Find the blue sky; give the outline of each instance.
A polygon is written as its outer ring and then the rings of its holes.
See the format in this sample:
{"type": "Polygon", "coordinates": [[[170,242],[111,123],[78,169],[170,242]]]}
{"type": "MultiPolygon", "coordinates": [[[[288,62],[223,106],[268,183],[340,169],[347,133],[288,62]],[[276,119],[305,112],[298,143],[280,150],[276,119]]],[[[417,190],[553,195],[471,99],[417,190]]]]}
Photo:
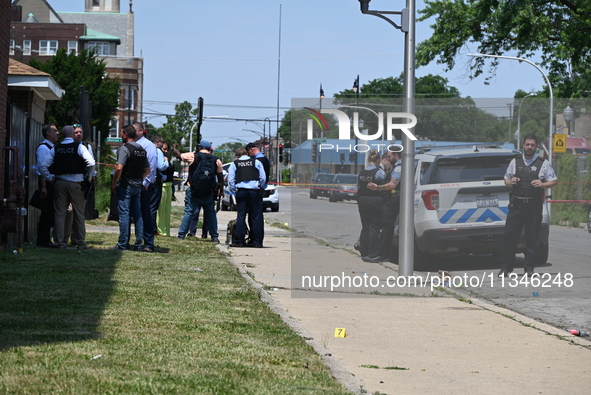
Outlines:
{"type": "MultiPolygon", "coordinates": [[[[189,101],[196,107],[197,97],[204,97],[204,116],[255,119],[276,119],[278,87],[279,11],[281,3],[281,51],[279,97],[280,119],[293,98],[317,97],[321,82],[327,97],[350,87],[358,74],[362,85],[373,79],[400,75],[403,63],[404,34],[377,17],[361,14],[358,0],[270,0],[248,1],[233,0],[164,2],[153,0],[136,1],[133,6],[136,30],[135,55],[144,57],[144,111],[149,122],[157,126],[165,122],[165,118],[156,114],[174,114],[174,103],[189,101]]],[[[517,89],[528,91],[541,89],[544,83],[542,75],[529,65],[503,59],[492,85],[484,85],[484,75],[472,81],[465,76],[465,67],[471,58],[466,55],[459,58],[455,69],[445,74],[442,66],[434,64],[417,70],[416,75],[436,74],[444,77],[464,95],[476,98],[500,98],[498,114],[508,116],[508,103],[517,89]]],[[[209,119],[204,122],[201,133],[216,145],[233,139],[254,140],[257,135],[240,129],[263,130],[251,122],[209,119]]],[[[49,0],[56,11],[84,11],[84,0],[49,0]]],[[[399,10],[406,4],[403,0],[372,0],[370,9],[399,10]]],[[[430,36],[429,22],[417,23],[417,43],[430,36]]],[[[129,1],[121,0],[121,12],[127,12],[129,1]]],[[[417,10],[424,6],[423,1],[417,0],[417,10]]],[[[477,51],[475,47],[466,49],[465,54],[477,51]]]]}

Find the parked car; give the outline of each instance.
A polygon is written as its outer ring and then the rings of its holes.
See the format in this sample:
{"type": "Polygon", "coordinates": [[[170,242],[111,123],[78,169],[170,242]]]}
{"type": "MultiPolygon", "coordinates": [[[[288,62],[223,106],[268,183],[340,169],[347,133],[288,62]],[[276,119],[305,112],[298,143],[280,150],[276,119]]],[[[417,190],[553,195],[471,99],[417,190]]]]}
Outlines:
{"type": "Polygon", "coordinates": [[[332,186],[335,174],[327,173],[318,173],[314,175],[311,181],[309,195],[311,199],[316,199],[320,196],[329,197],[330,193],[330,189],[332,186]]]}
{"type": "MultiPolygon", "coordinates": [[[[438,149],[421,151],[415,157],[415,197],[414,201],[415,219],[415,266],[420,266],[436,255],[457,254],[478,254],[491,253],[495,255],[502,255],[505,221],[508,213],[509,195],[510,188],[505,185],[503,179],[509,162],[521,154],[517,151],[493,147],[475,147],[470,148],[438,149]]],[[[546,203],[544,203],[542,225],[534,263],[538,265],[544,264],[548,257],[549,217],[546,203]]],[[[517,252],[523,252],[525,245],[524,232],[522,232],[517,252]]],[[[398,229],[395,229],[394,246],[398,246],[398,229]]]]}
{"type": "Polygon", "coordinates": [[[336,174],[333,179],[329,192],[329,202],[336,202],[344,200],[357,200],[357,180],[358,176],[355,174],[336,174]]]}
{"type": "MultiPolygon", "coordinates": [[[[223,164],[224,190],[224,194],[221,201],[221,209],[227,211],[236,211],[236,199],[235,195],[231,193],[228,187],[228,169],[231,163],[223,164]]],[[[263,211],[269,209],[273,212],[279,212],[279,193],[274,185],[268,184],[263,193],[263,211]]]]}

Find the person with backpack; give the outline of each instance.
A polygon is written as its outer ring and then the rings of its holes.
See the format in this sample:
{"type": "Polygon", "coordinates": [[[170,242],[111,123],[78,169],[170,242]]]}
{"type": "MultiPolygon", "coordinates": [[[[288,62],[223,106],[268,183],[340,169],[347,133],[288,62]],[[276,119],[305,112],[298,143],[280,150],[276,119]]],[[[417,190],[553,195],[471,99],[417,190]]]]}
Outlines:
{"type": "Polygon", "coordinates": [[[246,213],[252,220],[251,239],[248,246],[256,248],[262,248],[263,234],[264,225],[262,211],[262,200],[260,195],[266,182],[266,174],[262,163],[258,160],[247,155],[247,150],[244,148],[237,148],[236,153],[237,158],[230,166],[228,170],[228,186],[231,193],[235,194],[237,205],[236,234],[236,240],[233,240],[232,247],[246,247],[246,213]]]}
{"type": "Polygon", "coordinates": [[[184,215],[179,230],[178,237],[184,239],[188,231],[195,208],[199,206],[203,209],[204,219],[207,223],[209,233],[214,243],[219,244],[219,239],[217,219],[215,208],[215,201],[223,196],[223,173],[222,164],[220,160],[209,152],[211,148],[211,143],[206,140],[201,140],[194,155],[194,159],[189,168],[189,174],[187,182],[188,187],[185,193],[185,206],[184,215]]]}

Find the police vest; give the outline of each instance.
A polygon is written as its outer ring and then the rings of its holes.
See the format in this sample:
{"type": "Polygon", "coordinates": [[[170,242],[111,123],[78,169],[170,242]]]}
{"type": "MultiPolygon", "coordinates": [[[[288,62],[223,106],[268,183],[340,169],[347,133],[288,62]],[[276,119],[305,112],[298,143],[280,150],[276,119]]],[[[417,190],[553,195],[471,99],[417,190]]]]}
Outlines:
{"type": "Polygon", "coordinates": [[[260,156],[262,157],[256,157],[255,159],[260,161],[263,166],[266,176],[266,182],[268,183],[270,175],[270,163],[269,159],[265,156],[260,156]]]}
{"type": "Polygon", "coordinates": [[[515,176],[520,180],[512,188],[512,195],[516,197],[528,198],[537,197],[542,197],[544,192],[543,188],[532,187],[531,182],[536,179],[539,179],[539,174],[544,161],[545,160],[538,156],[535,161],[528,166],[525,163],[522,155],[514,160],[516,168],[515,176]]]}
{"type": "Polygon", "coordinates": [[[239,159],[234,161],[234,165],[236,166],[235,179],[235,183],[237,184],[244,181],[248,181],[259,180],[259,172],[255,165],[255,158],[251,158],[246,160],[241,160],[239,159]]]}
{"type": "Polygon", "coordinates": [[[358,193],[357,191],[358,196],[380,196],[384,193],[382,191],[372,190],[368,189],[367,185],[370,183],[377,183],[376,179],[376,175],[380,168],[376,168],[369,170],[365,169],[361,170],[358,176],[358,193]]]}
{"type": "Polygon", "coordinates": [[[68,174],[84,174],[87,166],[86,161],[78,153],[80,143],[74,142],[66,144],[58,144],[54,146],[55,154],[53,163],[50,167],[50,173],[57,175],[68,174]]]}
{"type": "Polygon", "coordinates": [[[121,177],[123,180],[138,179],[142,179],[143,177],[147,154],[144,148],[140,146],[129,143],[126,143],[124,146],[128,149],[130,154],[127,159],[123,169],[121,177]]]}

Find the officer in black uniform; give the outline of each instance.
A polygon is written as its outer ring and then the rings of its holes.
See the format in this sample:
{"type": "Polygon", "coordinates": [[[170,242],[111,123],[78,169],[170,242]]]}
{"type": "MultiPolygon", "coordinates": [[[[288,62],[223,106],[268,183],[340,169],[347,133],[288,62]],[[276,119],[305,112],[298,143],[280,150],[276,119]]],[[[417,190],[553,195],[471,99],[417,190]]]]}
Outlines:
{"type": "Polygon", "coordinates": [[[506,221],[504,239],[503,263],[498,275],[507,277],[513,270],[514,261],[518,242],[522,229],[525,225],[525,235],[526,245],[524,253],[524,266],[525,276],[533,276],[534,268],[533,260],[538,242],[542,219],[544,189],[554,187],[557,183],[557,178],[553,169],[548,161],[540,157],[535,153],[537,146],[537,137],[533,134],[527,134],[524,138],[523,146],[524,154],[512,160],[507,169],[504,181],[506,186],[511,187],[509,210],[506,221]]]}
{"type": "Polygon", "coordinates": [[[381,214],[382,207],[384,203],[383,192],[369,189],[367,184],[379,184],[376,175],[380,169],[380,156],[378,151],[371,149],[367,157],[367,165],[358,175],[357,188],[358,186],[357,197],[358,209],[362,226],[359,243],[359,249],[362,259],[367,262],[375,262],[380,250],[380,230],[382,221],[381,214]]]}
{"type": "Polygon", "coordinates": [[[252,242],[251,246],[255,248],[263,248],[262,241],[263,231],[262,200],[260,197],[260,192],[266,181],[266,175],[262,163],[255,159],[248,156],[245,148],[237,148],[236,153],[237,158],[230,166],[228,172],[228,186],[231,193],[235,194],[237,203],[236,236],[236,240],[233,246],[238,247],[243,247],[247,246],[245,242],[246,232],[246,218],[247,212],[252,221],[252,227],[251,232],[252,242]]]}

